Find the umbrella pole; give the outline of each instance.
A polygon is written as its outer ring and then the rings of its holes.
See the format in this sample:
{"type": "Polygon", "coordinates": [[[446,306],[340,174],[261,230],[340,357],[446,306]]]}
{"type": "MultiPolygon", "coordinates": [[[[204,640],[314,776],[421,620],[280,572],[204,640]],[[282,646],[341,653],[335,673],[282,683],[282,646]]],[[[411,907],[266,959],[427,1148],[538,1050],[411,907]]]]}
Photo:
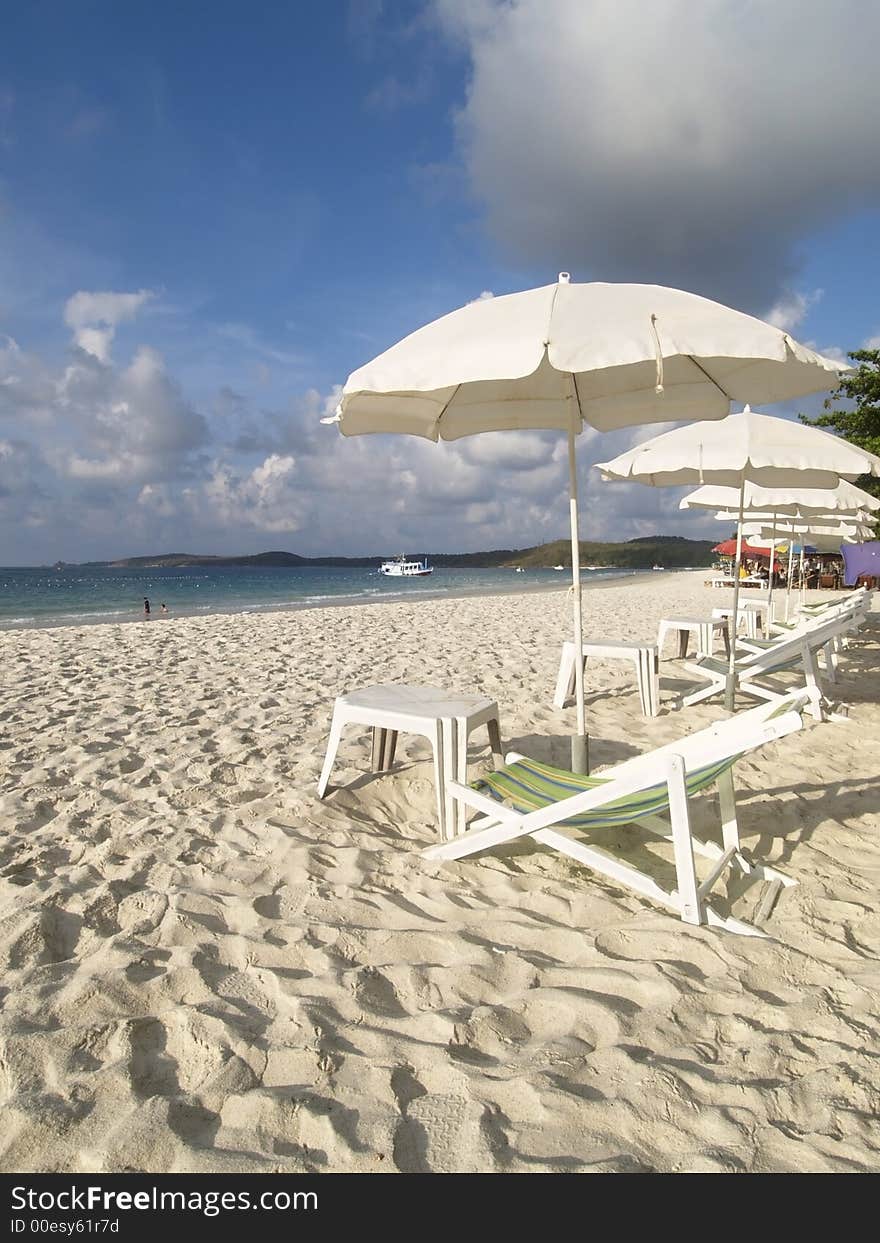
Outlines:
{"type": "Polygon", "coordinates": [[[573,422],[568,432],[568,444],[570,495],[570,512],[574,638],[574,662],[577,711],[577,731],[571,742],[571,768],[574,773],[587,774],[589,770],[588,743],[586,732],[584,692],[583,629],[579,549],[579,525],[575,441],[575,430],[573,422]]]}
{"type": "Polygon", "coordinates": [[[793,574],[793,540],[791,532],[789,535],[789,547],[788,568],[786,598],[785,611],[785,621],[788,622],[790,613],[790,602],[793,574]]]}
{"type": "MultiPolygon", "coordinates": [[[[776,513],[774,509],[771,534],[770,549],[770,565],[768,579],[767,608],[767,627],[769,633],[769,625],[773,619],[772,608],[772,600],[774,577],[775,553],[776,513]]],[[[768,637],[765,633],[764,638],[768,637]]]]}
{"type": "Polygon", "coordinates": [[[804,560],[804,535],[802,535],[802,539],[799,564],[799,587],[800,601],[803,606],[805,600],[804,560]]]}
{"type": "Polygon", "coordinates": [[[734,596],[730,627],[730,643],[729,666],[725,694],[725,706],[728,711],[734,711],[735,703],[735,665],[736,641],[738,629],[738,613],[740,582],[740,571],[742,556],[742,532],[744,501],[745,473],[743,473],[740,490],[735,564],[734,571],[734,596]]]}

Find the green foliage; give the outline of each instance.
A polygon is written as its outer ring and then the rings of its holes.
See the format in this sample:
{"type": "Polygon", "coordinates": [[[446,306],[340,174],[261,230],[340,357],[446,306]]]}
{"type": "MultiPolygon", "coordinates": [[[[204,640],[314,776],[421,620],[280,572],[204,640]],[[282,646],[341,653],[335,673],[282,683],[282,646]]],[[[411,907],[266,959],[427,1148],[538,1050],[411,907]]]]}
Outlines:
{"type": "MultiPolygon", "coordinates": [[[[852,373],[841,378],[839,385],[824,403],[826,412],[814,419],[801,415],[802,422],[829,429],[846,440],[880,456],[880,349],[863,349],[850,352],[847,357],[860,365],[852,373]]],[[[855,481],[858,486],[875,496],[880,497],[880,478],[865,475],[855,481]]],[[[880,536],[880,518],[875,524],[875,532],[880,536]]]]}

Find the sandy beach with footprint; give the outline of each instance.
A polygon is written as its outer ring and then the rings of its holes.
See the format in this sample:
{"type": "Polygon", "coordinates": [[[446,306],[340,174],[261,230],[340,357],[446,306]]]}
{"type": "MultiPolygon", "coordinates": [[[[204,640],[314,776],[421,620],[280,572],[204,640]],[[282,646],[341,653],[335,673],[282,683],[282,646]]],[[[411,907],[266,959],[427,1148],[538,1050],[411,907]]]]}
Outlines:
{"type": "MultiPolygon", "coordinates": [[[[880,969],[880,626],[877,615],[843,659],[834,698],[849,704],[849,722],[817,724],[745,758],[735,770],[745,846],[797,879],[765,920],[766,941],[686,926],[652,905],[527,842],[455,865],[425,861],[419,850],[436,839],[429,746],[402,734],[394,773],[370,775],[368,736],[354,728],[345,736],[327,801],[314,798],[335,694],[380,681],[410,681],[481,693],[499,701],[505,744],[564,766],[574,713],[551,706],[560,644],[570,633],[570,603],[564,590],[545,593],[0,633],[0,963],[0,1167],[7,1171],[853,1171],[877,1169],[880,1140],[880,969]]],[[[588,718],[594,767],[659,746],[725,715],[718,702],[646,720],[624,667],[597,664],[588,671],[588,718]]],[[[703,572],[610,581],[585,593],[588,636],[653,638],[661,616],[703,613],[728,598],[705,587],[703,572]]],[[[760,889],[731,880],[718,905],[751,919],[760,889]]],[[[669,854],[635,837],[633,861],[669,881],[669,854]]],[[[677,661],[661,665],[664,700],[684,685],[677,661]]],[[[482,732],[471,740],[472,775],[490,760],[482,732]]],[[[700,801],[696,831],[712,832],[713,804],[700,801]]]]}

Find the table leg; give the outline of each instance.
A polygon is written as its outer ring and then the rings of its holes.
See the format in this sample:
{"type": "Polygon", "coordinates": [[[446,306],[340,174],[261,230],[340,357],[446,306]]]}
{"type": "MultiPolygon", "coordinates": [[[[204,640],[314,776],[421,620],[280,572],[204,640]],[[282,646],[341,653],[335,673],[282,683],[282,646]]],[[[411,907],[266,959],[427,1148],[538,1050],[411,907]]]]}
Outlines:
{"type": "Polygon", "coordinates": [[[554,699],[554,707],[563,708],[568,697],[571,693],[574,675],[573,644],[564,644],[561,656],[554,699]],[[572,652],[572,658],[570,662],[568,656],[569,648],[572,652]]]}
{"type": "Polygon", "coordinates": [[[435,787],[438,817],[438,824],[441,841],[447,839],[452,829],[452,819],[448,817],[449,803],[446,791],[446,778],[454,745],[454,724],[450,718],[436,721],[432,738],[435,787]]]}
{"type": "Polygon", "coordinates": [[[499,720],[496,716],[495,718],[490,718],[487,722],[487,727],[491,749],[493,754],[494,768],[497,770],[502,767],[504,762],[499,720]]]}
{"type": "Polygon", "coordinates": [[[697,651],[697,658],[703,657],[712,654],[712,628],[705,625],[701,625],[697,633],[698,650],[697,651]]]}
{"type": "MultiPolygon", "coordinates": [[[[453,751],[455,767],[452,775],[454,780],[462,784],[467,785],[467,749],[468,739],[467,722],[465,718],[459,717],[454,721],[455,735],[455,750],[453,751]]],[[[462,804],[456,802],[453,809],[454,818],[450,820],[450,835],[457,835],[465,831],[466,809],[462,804]]]]}
{"type": "Polygon", "coordinates": [[[641,659],[641,677],[644,682],[645,691],[643,711],[645,715],[652,718],[657,716],[659,712],[659,653],[654,651],[650,648],[643,648],[640,653],[641,659]]]}
{"type": "Polygon", "coordinates": [[[662,620],[658,627],[657,646],[658,650],[658,654],[662,659],[662,653],[665,639],[668,628],[662,620]]]}
{"type": "Polygon", "coordinates": [[[387,731],[383,728],[375,725],[372,729],[371,769],[374,773],[382,770],[382,760],[385,747],[385,736],[387,731]]]}
{"type": "Polygon", "coordinates": [[[652,687],[651,683],[653,672],[649,658],[649,651],[645,648],[639,648],[636,654],[636,665],[637,682],[642,713],[646,717],[652,716],[652,687]]]}
{"type": "Polygon", "coordinates": [[[398,737],[398,730],[388,729],[385,732],[385,744],[382,759],[382,771],[390,771],[393,765],[396,752],[396,748],[398,737]]]}
{"type": "Polygon", "coordinates": [[[325,758],[317,789],[318,798],[322,799],[326,791],[335,758],[337,753],[343,726],[343,716],[334,708],[325,758]]]}
{"type": "Polygon", "coordinates": [[[392,768],[395,755],[398,736],[398,731],[378,726],[373,726],[372,731],[371,767],[373,772],[387,772],[392,768]]]}
{"type": "Polygon", "coordinates": [[[686,658],[688,649],[690,635],[690,631],[686,629],[680,629],[678,632],[678,656],[680,660],[686,658]]]}

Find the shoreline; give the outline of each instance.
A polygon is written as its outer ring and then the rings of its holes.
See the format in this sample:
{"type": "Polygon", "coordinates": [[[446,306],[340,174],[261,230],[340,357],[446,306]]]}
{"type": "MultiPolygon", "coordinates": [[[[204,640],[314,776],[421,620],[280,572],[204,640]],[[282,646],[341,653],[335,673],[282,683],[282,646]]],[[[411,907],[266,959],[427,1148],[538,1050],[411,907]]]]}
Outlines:
{"type": "MultiPolygon", "coordinates": [[[[247,614],[262,617],[278,613],[297,613],[327,608],[366,607],[377,604],[410,605],[421,602],[499,597],[503,598],[568,591],[571,583],[566,576],[563,582],[517,583],[505,588],[494,585],[483,588],[454,588],[450,590],[420,590],[418,595],[388,594],[380,598],[342,595],[317,601],[313,600],[243,604],[239,606],[222,604],[215,609],[207,608],[190,611],[178,611],[164,615],[158,612],[151,613],[150,622],[187,621],[247,614]]],[[[112,614],[96,614],[89,618],[59,620],[56,616],[26,622],[15,619],[8,623],[0,620],[0,634],[52,630],[62,630],[136,624],[145,622],[143,614],[139,612],[129,616],[120,617],[112,614]]],[[[622,570],[599,577],[582,579],[582,590],[590,590],[623,582],[636,583],[648,578],[654,578],[655,572],[648,570],[622,570]]],[[[693,573],[709,573],[705,568],[664,569],[664,576],[693,573]]]]}

